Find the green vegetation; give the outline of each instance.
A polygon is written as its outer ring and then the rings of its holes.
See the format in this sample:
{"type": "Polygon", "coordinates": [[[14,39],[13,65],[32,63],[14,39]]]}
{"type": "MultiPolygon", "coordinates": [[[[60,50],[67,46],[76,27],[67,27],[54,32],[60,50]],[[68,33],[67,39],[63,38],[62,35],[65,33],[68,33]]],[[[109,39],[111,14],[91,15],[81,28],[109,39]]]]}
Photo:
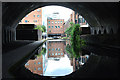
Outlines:
{"type": "Polygon", "coordinates": [[[43,25],[37,25],[36,28],[33,29],[37,29],[43,31],[41,32],[46,32],[46,27],[43,25]]]}
{"type": "Polygon", "coordinates": [[[79,57],[83,46],[85,46],[85,40],[81,39],[80,37],[81,33],[80,26],[79,24],[75,24],[71,22],[70,24],[72,25],[64,32],[69,36],[70,40],[70,46],[69,43],[66,47],[66,50],[70,55],[75,57],[79,57]]]}

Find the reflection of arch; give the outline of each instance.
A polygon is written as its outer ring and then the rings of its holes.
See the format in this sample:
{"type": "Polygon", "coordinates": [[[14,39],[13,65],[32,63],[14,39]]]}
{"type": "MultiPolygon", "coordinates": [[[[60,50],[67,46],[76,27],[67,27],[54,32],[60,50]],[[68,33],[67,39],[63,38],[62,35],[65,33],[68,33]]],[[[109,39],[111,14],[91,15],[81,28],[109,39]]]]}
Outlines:
{"type": "Polygon", "coordinates": [[[113,29],[111,27],[110,32],[110,34],[113,34],[113,29]]]}
{"type": "Polygon", "coordinates": [[[101,34],[101,30],[100,31],[99,29],[98,34],[101,34]]]}
{"type": "Polygon", "coordinates": [[[105,28],[104,30],[104,34],[107,34],[107,32],[105,28]]]}
{"type": "Polygon", "coordinates": [[[97,32],[98,31],[94,30],[94,34],[97,34],[97,32]]]}

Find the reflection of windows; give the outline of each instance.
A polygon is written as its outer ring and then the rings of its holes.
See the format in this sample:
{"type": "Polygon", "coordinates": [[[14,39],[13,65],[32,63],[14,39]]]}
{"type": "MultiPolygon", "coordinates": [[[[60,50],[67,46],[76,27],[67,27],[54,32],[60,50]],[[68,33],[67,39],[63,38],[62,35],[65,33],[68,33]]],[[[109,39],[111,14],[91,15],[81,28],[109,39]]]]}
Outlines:
{"type": "Polygon", "coordinates": [[[40,17],[40,15],[37,15],[37,17],[40,17]]]}
{"type": "Polygon", "coordinates": [[[60,48],[58,48],[58,51],[60,51],[60,48]]]}
{"type": "Polygon", "coordinates": [[[29,20],[25,20],[26,24],[28,21],[29,20]]]}
{"type": "Polygon", "coordinates": [[[60,53],[57,54],[60,55],[60,53]]]}
{"type": "Polygon", "coordinates": [[[63,53],[60,54],[63,55],[63,53]]]}
{"type": "Polygon", "coordinates": [[[38,64],[41,64],[41,62],[38,62],[38,64]]]}
{"type": "Polygon", "coordinates": [[[50,21],[47,22],[50,24],[50,21]]]}
{"type": "Polygon", "coordinates": [[[57,27],[60,28],[60,26],[57,27]]]}
{"type": "Polygon", "coordinates": [[[48,50],[51,51],[51,49],[48,50]]]}
{"type": "Polygon", "coordinates": [[[54,53],[51,54],[54,55],[54,53]]]}
{"type": "Polygon", "coordinates": [[[52,23],[53,25],[53,20],[52,23]]]}
{"type": "Polygon", "coordinates": [[[57,28],[57,26],[54,27],[57,28]]]}
{"type": "Polygon", "coordinates": [[[55,25],[57,22],[58,21],[55,21],[55,25]]]}
{"type": "Polygon", "coordinates": [[[57,51],[57,48],[54,49],[57,51]]]}
{"type": "Polygon", "coordinates": [[[40,68],[39,66],[38,70],[42,70],[41,66],[40,68]]]}
{"type": "Polygon", "coordinates": [[[52,50],[53,51],[54,51],[53,47],[52,50]]]}
{"type": "Polygon", "coordinates": [[[54,54],[57,55],[57,53],[54,54]]]}

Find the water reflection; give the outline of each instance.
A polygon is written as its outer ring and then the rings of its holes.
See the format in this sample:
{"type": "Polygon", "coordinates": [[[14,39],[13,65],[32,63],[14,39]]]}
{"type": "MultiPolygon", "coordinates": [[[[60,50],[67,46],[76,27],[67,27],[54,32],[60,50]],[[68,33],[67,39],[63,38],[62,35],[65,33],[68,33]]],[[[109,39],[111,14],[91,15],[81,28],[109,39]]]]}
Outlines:
{"type": "Polygon", "coordinates": [[[26,68],[35,74],[46,76],[63,76],[68,75],[73,72],[80,68],[81,67],[82,67],[89,57],[88,55],[84,55],[83,57],[82,52],[78,53],[81,55],[76,57],[74,56],[73,56],[72,52],[69,51],[71,51],[69,47],[70,47],[70,41],[68,40],[65,41],[61,40],[49,40],[51,41],[47,41],[44,45],[43,43],[43,47],[42,47],[38,50],[38,54],[34,56],[36,56],[37,57],[33,60],[29,60],[25,65],[26,68]]]}

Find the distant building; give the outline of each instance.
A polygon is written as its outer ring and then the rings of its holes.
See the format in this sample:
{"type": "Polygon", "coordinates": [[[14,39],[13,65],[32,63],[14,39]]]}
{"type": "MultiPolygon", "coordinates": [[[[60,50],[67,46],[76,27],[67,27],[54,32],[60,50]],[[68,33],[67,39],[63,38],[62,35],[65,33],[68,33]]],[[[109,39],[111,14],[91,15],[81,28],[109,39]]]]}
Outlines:
{"type": "Polygon", "coordinates": [[[42,8],[39,8],[31,12],[22,19],[19,24],[29,24],[42,25],[42,8]]]}
{"type": "Polygon", "coordinates": [[[47,19],[47,36],[49,37],[58,36],[62,36],[64,33],[64,28],[63,23],[64,25],[64,19],[47,19]]]}
{"type": "Polygon", "coordinates": [[[82,34],[90,34],[90,28],[86,20],[80,15],[74,11],[73,11],[71,15],[70,16],[69,20],[66,22],[65,21],[64,28],[64,32],[68,27],[69,29],[70,23],[71,22],[72,22],[76,24],[79,24],[82,31],[82,34]]]}
{"type": "Polygon", "coordinates": [[[61,42],[59,41],[50,41],[47,43],[48,47],[48,58],[59,58],[64,57],[64,52],[65,54],[64,49],[64,44],[65,44],[62,40],[61,42]]]}

